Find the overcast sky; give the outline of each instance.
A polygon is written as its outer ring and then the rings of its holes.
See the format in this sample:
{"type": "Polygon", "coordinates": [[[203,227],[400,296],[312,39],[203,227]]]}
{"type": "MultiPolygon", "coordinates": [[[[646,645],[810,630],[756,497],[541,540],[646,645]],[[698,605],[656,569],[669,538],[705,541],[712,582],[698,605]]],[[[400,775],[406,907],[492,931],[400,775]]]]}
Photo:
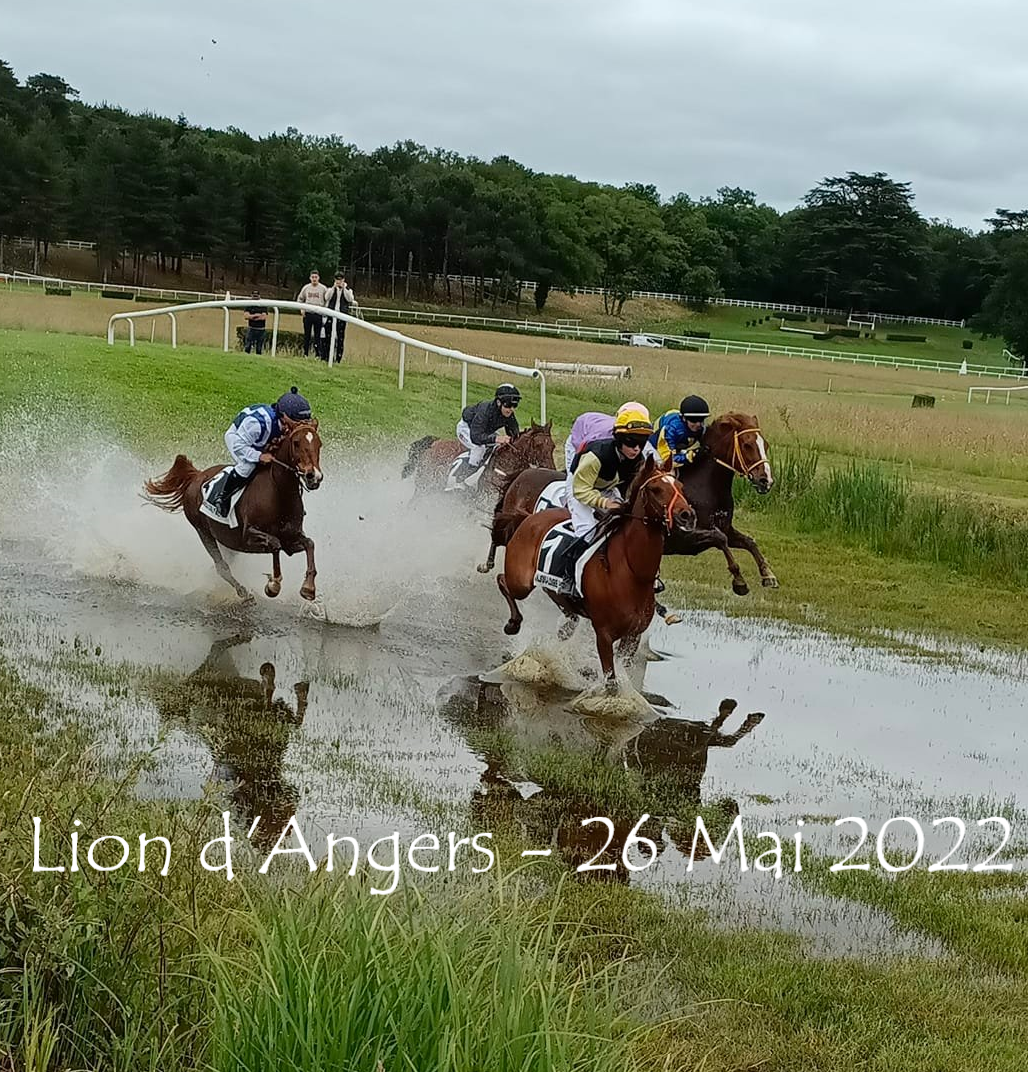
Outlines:
{"type": "Polygon", "coordinates": [[[791,207],[824,176],[879,170],[912,184],[920,212],[977,229],[997,207],[1028,208],[1028,5],[1013,0],[863,0],[855,5],[821,0],[454,0],[293,4],[232,0],[139,0],[134,4],[104,0],[0,0],[0,52],[22,80],[38,71],[61,75],[90,103],[103,101],[221,128],[231,125],[259,135],[293,126],[307,133],[338,135],[365,151],[406,139],[488,159],[505,153],[534,169],[612,183],[653,182],[666,197],[681,190],[697,198],[725,185],[746,187],[780,210],[791,207]]]}

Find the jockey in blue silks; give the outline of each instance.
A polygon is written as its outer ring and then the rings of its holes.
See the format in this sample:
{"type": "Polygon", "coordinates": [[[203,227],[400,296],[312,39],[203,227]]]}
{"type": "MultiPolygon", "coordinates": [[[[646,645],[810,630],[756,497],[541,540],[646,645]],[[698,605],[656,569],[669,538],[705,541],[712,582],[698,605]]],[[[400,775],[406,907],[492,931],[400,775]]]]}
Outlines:
{"type": "Polygon", "coordinates": [[[234,462],[208,504],[223,517],[227,517],[233,494],[252,480],[258,464],[270,464],[274,457],[264,449],[286,432],[290,423],[308,421],[313,417],[309,402],[293,386],[289,393],[284,394],[273,405],[257,404],[246,407],[237,415],[224,435],[225,444],[234,462]]]}

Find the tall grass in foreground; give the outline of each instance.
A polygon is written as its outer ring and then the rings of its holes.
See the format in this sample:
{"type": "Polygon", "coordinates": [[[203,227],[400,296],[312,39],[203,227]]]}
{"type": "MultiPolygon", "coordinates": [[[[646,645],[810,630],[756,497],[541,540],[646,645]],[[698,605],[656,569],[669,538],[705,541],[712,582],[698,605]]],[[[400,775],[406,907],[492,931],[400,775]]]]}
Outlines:
{"type": "Polygon", "coordinates": [[[421,897],[414,891],[381,900],[327,886],[305,891],[286,908],[270,902],[258,910],[254,947],[243,957],[226,950],[216,963],[213,1003],[215,1018],[210,1064],[218,1072],[308,1072],[329,1068],[337,1072],[408,1069],[423,1072],[552,1072],[570,1070],[623,1072],[640,1067],[637,991],[622,985],[620,964],[596,965],[570,948],[581,941],[581,925],[558,923],[563,899],[557,896],[541,919],[539,902],[525,900],[514,881],[495,896],[421,897]]]}
{"type": "Polygon", "coordinates": [[[830,536],[882,555],[938,564],[968,575],[1010,585],[1028,583],[1028,525],[979,502],[913,491],[909,481],[873,462],[850,462],[847,467],[817,478],[818,451],[810,448],[783,448],[772,459],[777,483],[768,496],[760,497],[743,481],[736,482],[736,494],[746,509],[775,514],[798,532],[830,536]]]}

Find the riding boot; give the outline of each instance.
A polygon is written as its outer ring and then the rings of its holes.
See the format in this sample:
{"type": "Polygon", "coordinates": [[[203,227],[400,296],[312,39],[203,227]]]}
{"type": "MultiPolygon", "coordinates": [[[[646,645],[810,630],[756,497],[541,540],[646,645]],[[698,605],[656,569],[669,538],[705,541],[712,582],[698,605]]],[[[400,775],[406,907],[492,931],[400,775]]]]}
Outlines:
{"type": "Polygon", "coordinates": [[[470,463],[465,463],[465,469],[462,473],[459,481],[469,488],[475,486],[481,469],[485,462],[473,467],[470,463]]]}
{"type": "Polygon", "coordinates": [[[470,468],[466,459],[460,461],[459,465],[453,473],[448,479],[445,490],[450,491],[455,490],[462,485],[464,479],[468,474],[470,468]]]}
{"type": "Polygon", "coordinates": [[[655,594],[660,594],[665,590],[665,586],[658,574],[654,581],[653,590],[655,594]]]}
{"type": "Polygon", "coordinates": [[[228,471],[220,488],[211,501],[211,506],[222,518],[227,518],[231,505],[231,499],[234,493],[249,482],[249,478],[242,476],[232,467],[228,471]]]}
{"type": "Polygon", "coordinates": [[[576,590],[576,568],[579,557],[583,554],[592,541],[589,536],[580,536],[568,544],[562,558],[563,566],[562,579],[572,593],[576,590]]]}

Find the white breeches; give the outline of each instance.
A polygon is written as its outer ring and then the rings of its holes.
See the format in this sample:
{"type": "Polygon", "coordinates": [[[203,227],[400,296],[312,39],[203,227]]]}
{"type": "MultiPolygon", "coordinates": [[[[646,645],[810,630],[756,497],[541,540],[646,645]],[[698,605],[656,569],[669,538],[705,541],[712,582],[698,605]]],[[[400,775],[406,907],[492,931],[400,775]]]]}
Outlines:
{"type": "Polygon", "coordinates": [[[456,436],[461,445],[469,451],[469,464],[475,468],[482,463],[488,449],[488,445],[477,445],[471,442],[470,429],[466,421],[460,420],[456,427],[456,436]]]}
{"type": "MultiPolygon", "coordinates": [[[[575,536],[593,536],[598,523],[594,515],[594,508],[582,503],[573,496],[573,475],[569,473],[567,481],[567,507],[571,514],[572,525],[575,536]]],[[[603,494],[607,498],[617,501],[623,501],[617,489],[613,488],[603,494]]]]}
{"type": "Polygon", "coordinates": [[[575,454],[575,450],[570,435],[566,439],[564,446],[565,462],[565,467],[566,471],[570,471],[571,464],[575,454]]]}
{"type": "Polygon", "coordinates": [[[256,463],[247,459],[245,455],[246,451],[250,449],[251,445],[241,439],[239,432],[235,427],[230,427],[226,432],[224,438],[226,446],[234,462],[234,467],[239,476],[247,478],[253,474],[256,468],[256,463]]]}

